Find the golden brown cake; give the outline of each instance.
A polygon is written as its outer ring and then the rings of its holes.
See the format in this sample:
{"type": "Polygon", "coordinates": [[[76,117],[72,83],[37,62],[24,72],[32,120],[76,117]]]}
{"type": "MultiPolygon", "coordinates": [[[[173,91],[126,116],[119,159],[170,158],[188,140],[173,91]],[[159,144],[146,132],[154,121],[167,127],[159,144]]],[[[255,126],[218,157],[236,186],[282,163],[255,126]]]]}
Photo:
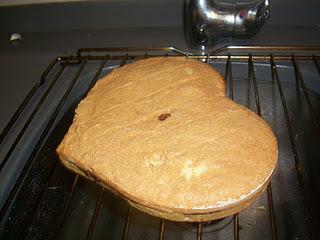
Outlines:
{"type": "Polygon", "coordinates": [[[73,122],[68,132],[59,146],[57,152],[63,164],[74,171],[99,183],[110,190],[120,195],[137,208],[152,215],[176,221],[206,221],[221,218],[240,211],[250,205],[266,188],[276,165],[278,152],[276,139],[272,131],[262,118],[244,107],[230,100],[225,93],[225,82],[220,74],[207,64],[184,58],[167,58],[163,57],[140,60],[113,71],[99,81],[77,107],[73,122]]]}

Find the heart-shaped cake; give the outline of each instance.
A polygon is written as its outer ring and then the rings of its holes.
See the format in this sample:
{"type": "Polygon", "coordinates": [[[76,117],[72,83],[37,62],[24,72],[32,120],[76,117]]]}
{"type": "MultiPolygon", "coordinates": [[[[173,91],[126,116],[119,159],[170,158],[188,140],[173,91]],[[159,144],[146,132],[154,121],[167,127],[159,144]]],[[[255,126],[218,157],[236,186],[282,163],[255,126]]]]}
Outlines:
{"type": "Polygon", "coordinates": [[[57,150],[59,156],[63,164],[74,171],[97,182],[124,198],[135,207],[152,215],[176,221],[207,221],[224,217],[236,213],[249,206],[266,189],[276,165],[278,154],[277,141],[271,129],[262,118],[246,108],[235,103],[226,96],[224,79],[217,71],[207,64],[185,58],[167,57],[159,57],[140,60],[117,69],[98,81],[85,98],[78,105],[72,125],[57,150]]]}

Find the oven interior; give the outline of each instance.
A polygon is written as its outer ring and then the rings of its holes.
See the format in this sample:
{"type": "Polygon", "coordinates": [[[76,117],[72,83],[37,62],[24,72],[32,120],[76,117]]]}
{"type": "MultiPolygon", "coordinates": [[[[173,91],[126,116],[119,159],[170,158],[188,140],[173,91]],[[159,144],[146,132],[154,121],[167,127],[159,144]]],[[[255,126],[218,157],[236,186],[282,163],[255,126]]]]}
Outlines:
{"type": "Polygon", "coordinates": [[[227,46],[205,55],[192,54],[172,47],[130,48],[92,48],[80,49],[75,55],[58,57],[52,61],[39,80],[22,103],[0,136],[0,179],[2,186],[0,193],[1,238],[6,239],[145,239],[314,239],[320,238],[319,224],[320,180],[320,147],[320,61],[319,57],[320,47],[286,46],[227,46]],[[266,192],[249,208],[233,216],[209,223],[179,223],[156,218],[145,214],[131,207],[123,200],[96,184],[64,168],[55,154],[55,150],[72,122],[74,109],[98,79],[115,69],[136,60],[153,56],[182,57],[195,58],[216,68],[226,79],[228,96],[235,101],[251,109],[264,118],[273,129],[277,137],[279,145],[279,156],[278,165],[266,192]]]}

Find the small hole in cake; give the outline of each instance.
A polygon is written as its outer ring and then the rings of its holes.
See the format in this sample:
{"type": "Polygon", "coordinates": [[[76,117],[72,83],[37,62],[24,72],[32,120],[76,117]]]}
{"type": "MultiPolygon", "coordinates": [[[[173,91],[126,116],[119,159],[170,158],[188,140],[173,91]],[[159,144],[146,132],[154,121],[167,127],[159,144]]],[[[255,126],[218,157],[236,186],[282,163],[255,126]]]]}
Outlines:
{"type": "Polygon", "coordinates": [[[160,115],[159,115],[158,119],[159,121],[163,121],[172,115],[169,113],[164,113],[160,115]]]}

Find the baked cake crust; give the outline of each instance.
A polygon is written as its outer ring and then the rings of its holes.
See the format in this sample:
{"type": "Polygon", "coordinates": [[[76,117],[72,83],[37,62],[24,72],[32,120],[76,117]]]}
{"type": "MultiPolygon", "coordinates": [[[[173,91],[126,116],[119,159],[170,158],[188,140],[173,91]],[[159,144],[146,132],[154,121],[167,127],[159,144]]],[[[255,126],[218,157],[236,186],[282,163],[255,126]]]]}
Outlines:
{"type": "Polygon", "coordinates": [[[140,60],[117,69],[98,81],[93,88],[77,107],[73,123],[57,150],[58,155],[65,166],[82,175],[95,181],[124,198],[135,207],[152,215],[176,221],[207,221],[224,217],[238,212],[252,204],[266,189],[277,162],[278,152],[277,141],[270,127],[256,114],[226,97],[224,79],[219,73],[207,64],[184,58],[161,57],[140,60]]]}

